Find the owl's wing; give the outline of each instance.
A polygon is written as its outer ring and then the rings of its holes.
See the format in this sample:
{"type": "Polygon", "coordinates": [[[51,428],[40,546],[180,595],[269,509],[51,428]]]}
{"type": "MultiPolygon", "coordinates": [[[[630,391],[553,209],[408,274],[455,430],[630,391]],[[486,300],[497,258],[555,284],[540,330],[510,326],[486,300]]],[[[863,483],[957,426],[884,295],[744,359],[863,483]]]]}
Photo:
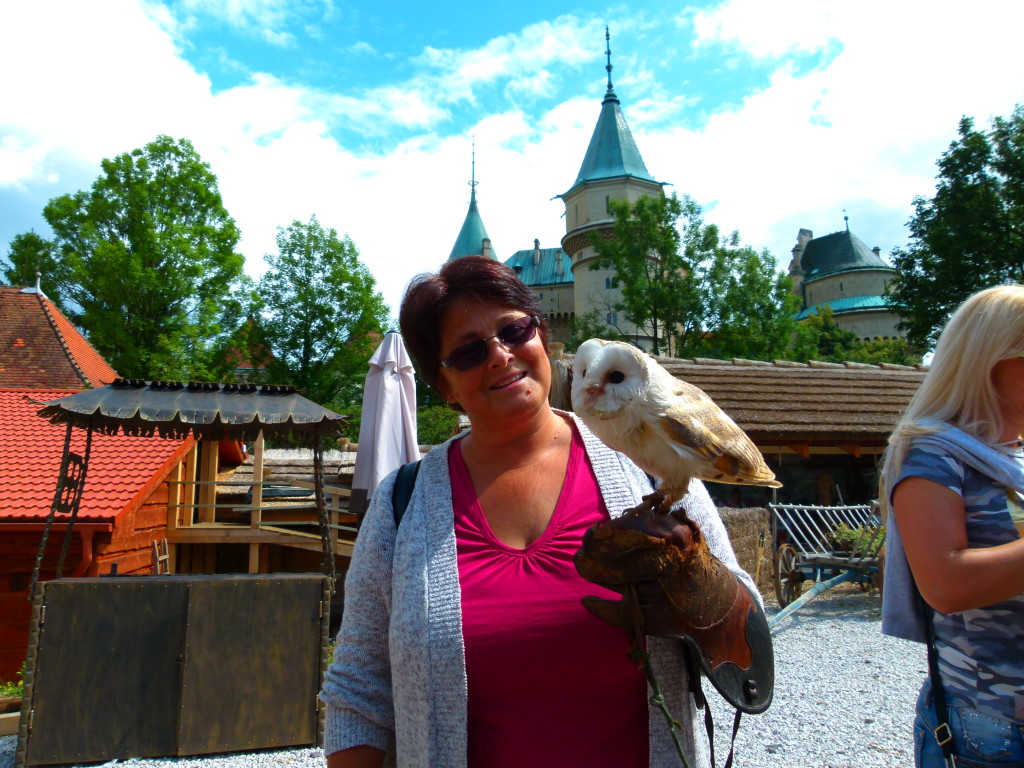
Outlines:
{"type": "Polygon", "coordinates": [[[695,473],[703,479],[717,482],[780,487],[773,473],[766,465],[760,452],[746,434],[701,389],[676,379],[673,389],[674,396],[659,418],[656,426],[665,440],[683,455],[697,453],[707,462],[706,472],[695,473]]]}

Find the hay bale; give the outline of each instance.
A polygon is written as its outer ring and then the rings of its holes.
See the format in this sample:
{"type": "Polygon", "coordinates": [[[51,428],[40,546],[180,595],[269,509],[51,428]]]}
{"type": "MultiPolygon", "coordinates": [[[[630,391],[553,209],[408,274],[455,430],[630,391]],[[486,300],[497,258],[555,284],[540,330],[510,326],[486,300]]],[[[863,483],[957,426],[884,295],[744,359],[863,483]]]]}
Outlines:
{"type": "Polygon", "coordinates": [[[769,511],[763,508],[743,508],[719,507],[718,511],[725,525],[739,563],[754,579],[762,596],[774,595],[773,570],[772,558],[774,549],[771,537],[771,519],[769,511]]]}

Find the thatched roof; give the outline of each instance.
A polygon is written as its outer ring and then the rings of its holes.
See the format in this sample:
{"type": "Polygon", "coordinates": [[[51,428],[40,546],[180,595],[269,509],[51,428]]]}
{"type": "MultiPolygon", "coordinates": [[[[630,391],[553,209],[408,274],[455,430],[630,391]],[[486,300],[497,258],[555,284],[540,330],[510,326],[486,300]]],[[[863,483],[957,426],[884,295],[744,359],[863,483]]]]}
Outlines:
{"type": "Polygon", "coordinates": [[[799,453],[847,451],[851,453],[877,453],[883,448],[892,429],[927,372],[927,366],[873,365],[857,363],[797,363],[782,361],[768,362],[741,360],[682,359],[659,357],[658,361],[676,377],[702,389],[745,430],[762,451],[784,449],[799,453]]]}
{"type": "Polygon", "coordinates": [[[882,447],[901,414],[923,379],[927,366],[872,365],[853,363],[838,364],[814,362],[803,364],[778,361],[773,363],[737,360],[730,361],[659,358],[659,362],[675,376],[702,389],[739,424],[758,446],[802,444],[814,446],[837,446],[852,445],[882,447]]]}

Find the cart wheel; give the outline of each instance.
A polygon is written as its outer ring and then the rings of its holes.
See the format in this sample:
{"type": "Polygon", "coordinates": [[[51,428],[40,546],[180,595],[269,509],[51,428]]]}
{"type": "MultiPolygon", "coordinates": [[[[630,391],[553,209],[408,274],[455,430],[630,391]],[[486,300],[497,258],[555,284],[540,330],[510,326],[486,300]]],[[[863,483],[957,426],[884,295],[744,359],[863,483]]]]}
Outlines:
{"type": "Polygon", "coordinates": [[[797,565],[798,555],[797,550],[790,544],[783,544],[777,550],[774,557],[774,581],[776,596],[781,607],[785,607],[798,598],[803,590],[803,584],[806,579],[806,575],[797,565]]]}

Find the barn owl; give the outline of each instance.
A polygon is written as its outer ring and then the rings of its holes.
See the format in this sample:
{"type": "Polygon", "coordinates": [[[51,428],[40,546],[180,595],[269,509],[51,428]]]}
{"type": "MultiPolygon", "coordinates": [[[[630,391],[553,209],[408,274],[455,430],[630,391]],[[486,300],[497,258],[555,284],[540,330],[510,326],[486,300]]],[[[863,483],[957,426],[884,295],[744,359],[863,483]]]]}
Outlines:
{"type": "Polygon", "coordinates": [[[571,396],[573,409],[596,436],[613,449],[622,452],[646,472],[661,479],[659,492],[664,498],[660,506],[665,512],[687,493],[691,477],[723,483],[781,487],[752,441],[702,390],[672,376],[649,355],[629,344],[591,338],[579,347],[575,356],[571,396]]]}

